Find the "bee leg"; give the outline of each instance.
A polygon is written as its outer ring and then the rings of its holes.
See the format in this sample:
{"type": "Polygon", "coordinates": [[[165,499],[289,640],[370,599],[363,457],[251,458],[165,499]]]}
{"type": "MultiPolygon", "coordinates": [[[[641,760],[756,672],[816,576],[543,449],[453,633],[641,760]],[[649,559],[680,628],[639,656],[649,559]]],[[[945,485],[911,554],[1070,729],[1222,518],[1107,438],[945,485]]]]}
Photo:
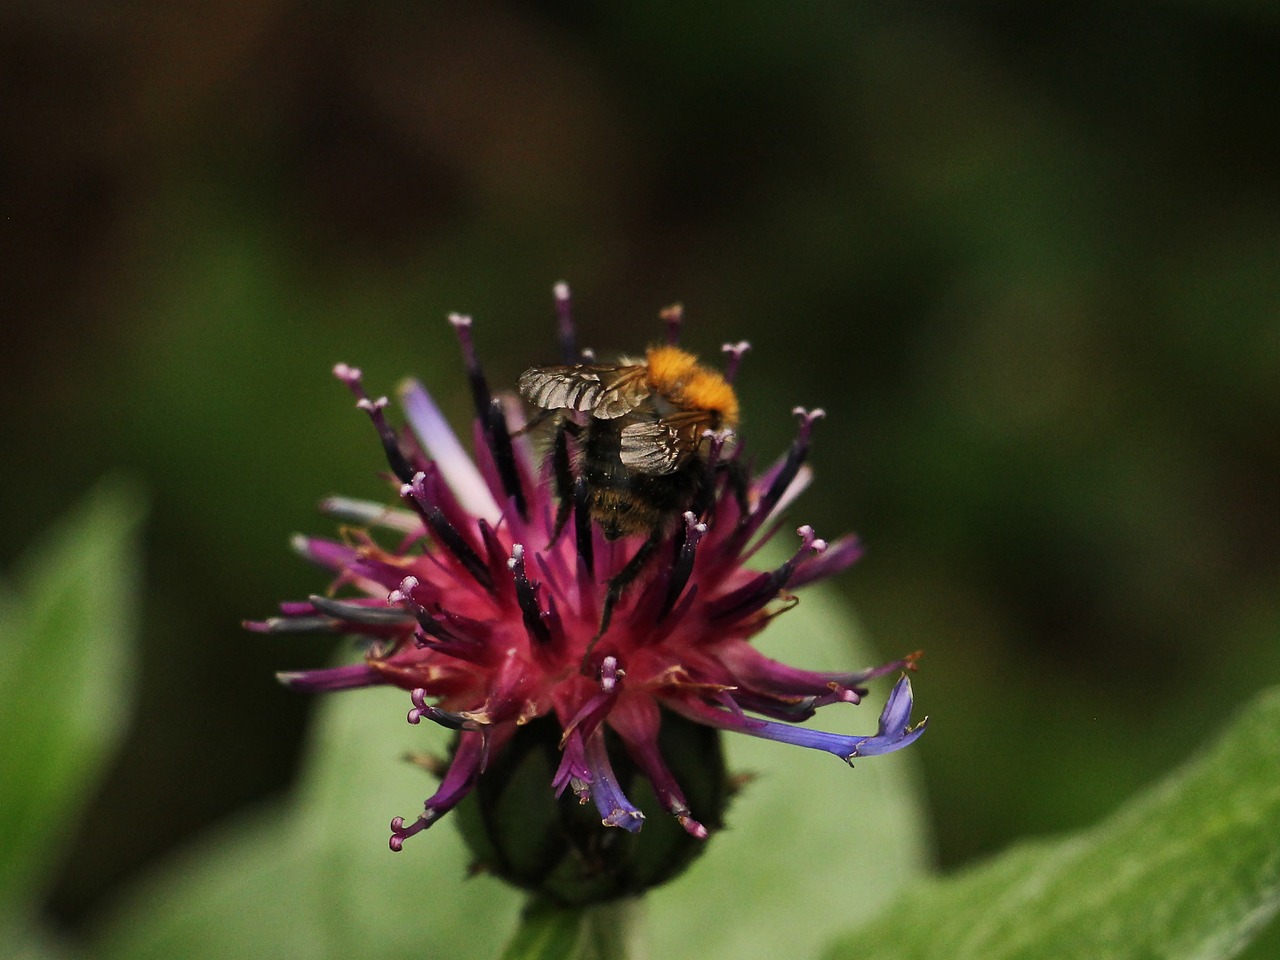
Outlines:
{"type": "Polygon", "coordinates": [[[720,471],[718,463],[713,470],[702,469],[698,472],[695,485],[689,501],[689,509],[697,518],[704,518],[708,517],[715,500],[715,478],[720,471]]]}
{"type": "Polygon", "coordinates": [[[553,416],[560,412],[554,409],[542,410],[534,416],[526,421],[522,427],[510,434],[512,438],[521,436],[535,429],[540,426],[553,416]]]}
{"type": "Polygon", "coordinates": [[[606,595],[604,599],[600,626],[595,639],[597,639],[607,631],[612,615],[613,610],[625,589],[636,579],[663,539],[663,531],[659,528],[652,531],[630,560],[614,577],[609,580],[606,595]]]}
{"type": "MultiPolygon", "coordinates": [[[[713,469],[715,475],[724,474],[728,487],[733,494],[739,511],[739,523],[745,522],[750,513],[748,492],[749,486],[749,476],[745,466],[739,459],[717,461],[713,469]]],[[[714,503],[715,491],[715,484],[713,476],[707,476],[700,484],[693,502],[693,510],[698,517],[705,516],[714,503]]]]}
{"type": "Polygon", "coordinates": [[[721,462],[717,467],[727,474],[727,482],[734,495],[739,511],[739,523],[743,523],[750,514],[750,507],[748,493],[750,479],[746,466],[737,457],[721,462]]]}
{"type": "Polygon", "coordinates": [[[580,424],[563,417],[557,427],[552,449],[551,460],[558,506],[551,542],[556,543],[566,524],[574,504],[574,481],[568,444],[568,436],[578,437],[581,432],[580,424]]]}

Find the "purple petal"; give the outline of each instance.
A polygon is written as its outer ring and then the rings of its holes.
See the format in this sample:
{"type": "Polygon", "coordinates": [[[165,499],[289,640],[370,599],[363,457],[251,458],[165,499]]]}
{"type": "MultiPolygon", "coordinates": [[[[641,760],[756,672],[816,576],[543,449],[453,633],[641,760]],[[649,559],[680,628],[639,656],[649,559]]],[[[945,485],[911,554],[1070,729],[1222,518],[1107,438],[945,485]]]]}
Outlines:
{"type": "Polygon", "coordinates": [[[561,751],[561,760],[552,781],[555,794],[558,798],[567,786],[572,786],[576,795],[583,797],[585,801],[583,785],[590,781],[591,773],[587,763],[583,739],[579,730],[574,729],[569,731],[561,751]]]}
{"type": "Polygon", "coordinates": [[[795,476],[783,491],[777,501],[766,515],[761,517],[762,523],[768,519],[781,513],[804,492],[811,483],[813,478],[813,470],[806,465],[802,465],[797,471],[795,476]]]}
{"type": "Polygon", "coordinates": [[[283,684],[293,689],[311,692],[327,692],[358,688],[381,684],[386,681],[377,671],[363,663],[334,668],[305,671],[277,673],[277,678],[283,684]]]}
{"type": "Polygon", "coordinates": [[[846,569],[859,560],[864,551],[862,543],[855,536],[846,536],[830,544],[825,552],[807,558],[800,563],[788,587],[794,590],[806,584],[832,576],[846,569]]]}
{"type": "Polygon", "coordinates": [[[328,539],[296,535],[291,542],[294,551],[307,560],[318,565],[337,570],[342,570],[355,561],[358,555],[355,549],[345,544],[328,539]]]}
{"type": "Polygon", "coordinates": [[[471,791],[479,775],[488,752],[483,733],[465,732],[460,735],[457,749],[438,790],[424,805],[424,813],[410,826],[406,827],[402,818],[394,818],[391,825],[392,833],[389,844],[392,851],[399,852],[405,840],[427,828],[455,806],[471,791]]]}
{"type": "Polygon", "coordinates": [[[417,380],[409,380],[400,388],[400,401],[405,411],[406,418],[422,446],[435,462],[450,489],[467,512],[495,524],[501,516],[501,510],[472,459],[468,455],[442,413],[423,386],[417,380]]]}

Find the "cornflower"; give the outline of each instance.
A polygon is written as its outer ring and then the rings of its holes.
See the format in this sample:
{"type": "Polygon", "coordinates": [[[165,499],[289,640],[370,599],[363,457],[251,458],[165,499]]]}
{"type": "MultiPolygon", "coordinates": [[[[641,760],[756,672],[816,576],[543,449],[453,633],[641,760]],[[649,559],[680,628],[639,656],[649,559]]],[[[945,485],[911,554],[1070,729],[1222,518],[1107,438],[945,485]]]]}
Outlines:
{"type": "MultiPolygon", "coordinates": [[[[574,464],[536,453],[518,400],[492,393],[473,346],[471,318],[453,314],[475,408],[470,456],[423,385],[410,379],[398,391],[408,429],[390,423],[387,397],[369,398],[359,370],[341,363],[333,369],[372,421],[393,475],[399,507],[331,497],[322,509],[350,524],[341,539],[296,536],[295,551],[335,575],[329,593],[281,605],[281,616],[245,625],[260,632],[318,631],[358,636],[366,646],[361,663],[279,675],[287,687],[322,693],[388,684],[410,692],[409,723],[427,719],[457,733],[437,789],[414,820],[392,819],[390,846],[395,851],[476,792],[483,796],[467,837],[485,867],[566,901],[590,901],[638,891],[675,873],[698,851],[681,848],[647,867],[634,867],[634,846],[618,846],[602,827],[638,833],[655,803],[695,842],[717,827],[730,790],[715,731],[727,731],[829,752],[847,762],[900,750],[921,736],[926,720],[911,724],[913,655],[870,669],[846,672],[805,671],[765,657],[751,645],[752,638],[797,601],[792,590],[839,573],[857,560],[862,548],[852,535],[828,543],[801,525],[798,548],[774,570],[754,571],[747,562],[783,528],[782,513],[810,482],[809,438],[823,411],[795,409],[799,430],[786,455],[751,478],[741,444],[723,430],[700,438],[709,488],[643,543],[650,554],[636,572],[637,535],[609,539],[590,516],[580,467],[570,495],[556,479],[574,464]],[[547,799],[569,792],[599,815],[585,822],[563,802],[545,817],[523,804],[518,831],[527,850],[513,852],[498,812],[505,791],[529,756],[542,758],[547,799]],[[821,707],[860,704],[870,679],[899,672],[873,735],[847,736],[803,726],[821,707]],[[374,539],[376,528],[390,533],[391,547],[374,539]]],[[[566,286],[555,286],[561,347],[566,363],[579,362],[566,286]]],[[[748,344],[726,345],[725,384],[731,383],[748,344]]],[[[678,339],[679,309],[664,310],[669,344],[678,339]]]]}

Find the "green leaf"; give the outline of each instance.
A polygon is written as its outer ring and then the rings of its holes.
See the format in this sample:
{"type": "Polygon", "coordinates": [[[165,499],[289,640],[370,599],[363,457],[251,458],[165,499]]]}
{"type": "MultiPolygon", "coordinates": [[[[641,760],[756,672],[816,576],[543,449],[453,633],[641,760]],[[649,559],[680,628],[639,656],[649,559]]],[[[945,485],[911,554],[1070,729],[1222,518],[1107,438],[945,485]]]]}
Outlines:
{"type": "Polygon", "coordinates": [[[305,771],[291,801],[267,808],[211,836],[140,883],[122,899],[99,933],[95,956],[120,960],[288,957],[292,960],[337,960],[447,957],[451,960],[492,960],[513,928],[522,897],[490,877],[466,878],[469,859],[456,833],[446,823],[419,836],[399,855],[387,849],[391,816],[414,816],[436,781],[403,758],[411,751],[443,752],[448,741],[444,731],[405,723],[410,701],[404,692],[380,687],[320,697],[305,771]]]}
{"type": "Polygon", "coordinates": [[[37,926],[27,926],[17,924],[4,932],[5,960],[76,960],[80,955],[50,932],[37,926]]]}
{"type": "Polygon", "coordinates": [[[0,759],[0,895],[0,909],[16,913],[36,902],[68,849],[64,839],[93,798],[99,780],[127,725],[132,697],[139,570],[136,533],[144,510],[137,490],[120,481],[104,482],[20,560],[9,585],[0,584],[0,725],[4,741],[0,759]]]}
{"type": "MultiPolygon", "coordinates": [[[[557,948],[568,941],[569,916],[545,917],[511,941],[524,896],[489,876],[466,877],[470,858],[447,820],[411,840],[400,855],[387,851],[390,817],[415,815],[436,783],[403,757],[411,751],[444,753],[449,736],[434,725],[405,723],[411,703],[403,691],[381,688],[319,696],[307,768],[292,800],[224,831],[148,880],[121,903],[99,939],[99,955],[108,960],[238,957],[340,958],[490,960],[503,950],[557,948]]],[[[644,899],[654,956],[723,957],[801,955],[845,928],[851,915],[846,897],[855,897],[868,914],[921,871],[926,858],[921,812],[906,757],[873,758],[852,771],[828,755],[741,737],[727,737],[732,769],[758,775],[732,804],[726,829],[686,874],[644,899]]],[[[869,659],[849,646],[856,630],[846,611],[819,591],[807,590],[803,604],[777,621],[763,645],[767,652],[802,666],[850,668],[869,659]]],[[[618,904],[587,912],[578,958],[624,958],[643,933],[629,919],[636,905],[618,904]]],[[[827,728],[875,731],[880,702],[857,708],[828,708],[827,728]]]]}
{"type": "Polygon", "coordinates": [[[1093,829],[1060,840],[1027,844],[954,878],[920,884],[894,904],[883,917],[842,940],[826,955],[832,960],[872,956],[880,960],[1005,960],[1052,957],[1056,960],[1185,960],[1232,957],[1241,950],[1280,907],[1280,687],[1260,695],[1221,739],[1203,755],[1093,829]]]}

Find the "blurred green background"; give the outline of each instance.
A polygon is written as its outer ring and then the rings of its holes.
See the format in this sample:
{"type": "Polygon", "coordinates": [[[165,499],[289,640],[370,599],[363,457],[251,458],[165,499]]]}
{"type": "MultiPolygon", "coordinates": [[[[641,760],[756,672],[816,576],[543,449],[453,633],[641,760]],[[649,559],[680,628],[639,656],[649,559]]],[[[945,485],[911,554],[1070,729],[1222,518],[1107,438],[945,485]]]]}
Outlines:
{"type": "Polygon", "coordinates": [[[0,297],[6,322],[0,566],[101,475],[124,469],[150,491],[142,700],[130,741],[92,812],[64,838],[74,852],[49,907],[56,920],[79,929],[114,886],[205,827],[289,784],[310,702],[276,686],[273,671],[319,664],[332,652],[323,640],[245,635],[238,624],[324,583],[286,548],[292,531],[330,532],[314,505],[329,492],[385,498],[374,434],[328,371],[338,359],[363,366],[373,392],[420,374],[458,422],[469,408],[447,311],[474,313],[478,345],[495,384],[555,355],[551,283],[570,281],[583,339],[603,354],[638,348],[658,334],[657,308],[682,299],[689,345],[712,356],[724,340],[752,340],[740,382],[750,448],[768,458],[790,441],[793,404],[826,407],[813,460],[819,480],[792,514],[829,537],[856,528],[869,552],[839,583],[884,655],[926,650],[916,692],[935,724],[918,748],[945,868],[1029,837],[1090,823],[1193,751],[1242,697],[1280,677],[1280,7],[1273,2],[819,3],[213,2],[192,6],[155,2],[6,4],[0,11],[0,297]]]}

